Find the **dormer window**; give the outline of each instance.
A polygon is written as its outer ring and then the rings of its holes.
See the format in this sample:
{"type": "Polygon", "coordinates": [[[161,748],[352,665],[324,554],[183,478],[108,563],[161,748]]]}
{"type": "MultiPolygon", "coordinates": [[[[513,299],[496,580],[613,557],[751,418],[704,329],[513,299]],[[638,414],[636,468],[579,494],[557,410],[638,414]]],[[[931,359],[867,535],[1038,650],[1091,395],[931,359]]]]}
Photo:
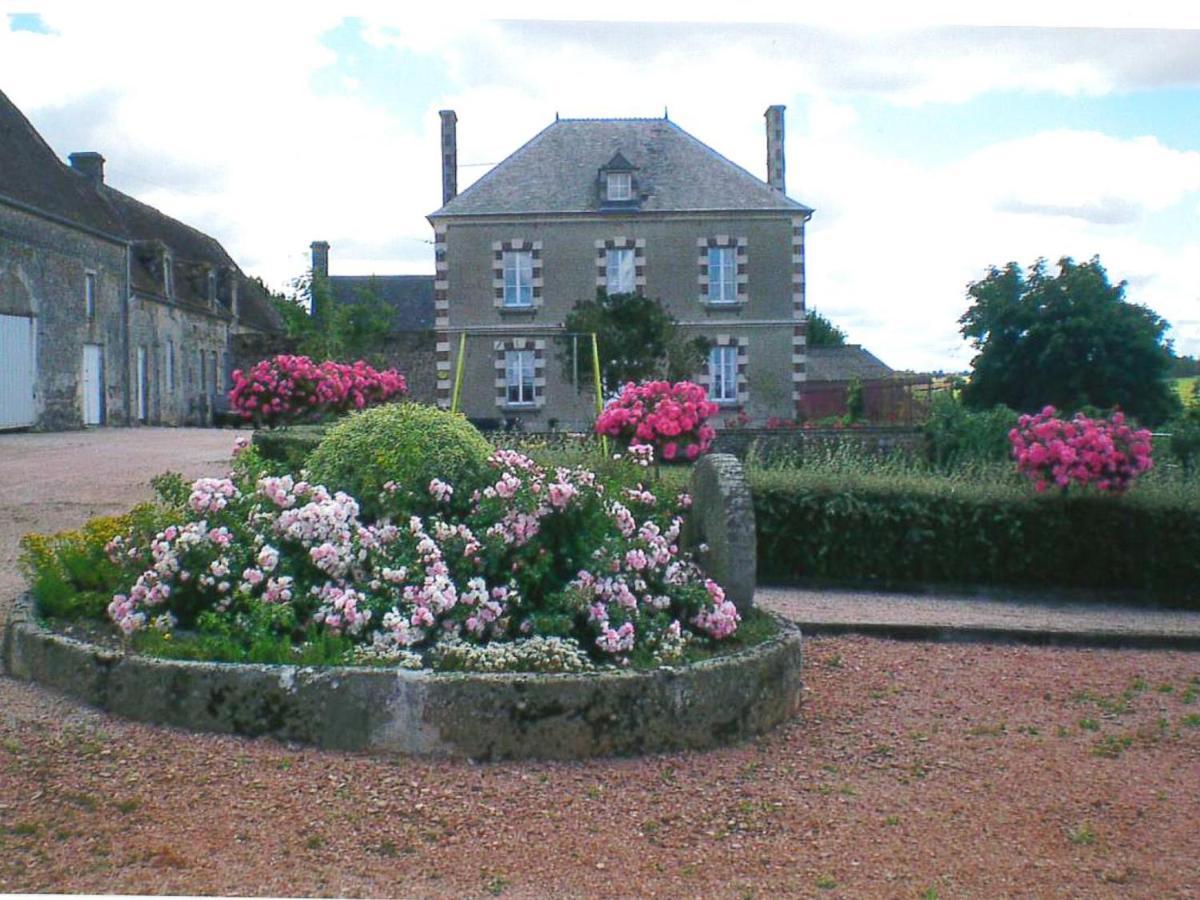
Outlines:
{"type": "Polygon", "coordinates": [[[627,201],[632,199],[632,174],[628,172],[609,172],[606,177],[607,187],[606,199],[610,201],[627,201]]]}
{"type": "Polygon", "coordinates": [[[209,270],[207,274],[207,292],[208,300],[215,305],[217,298],[217,279],[215,271],[209,270]]]}
{"type": "Polygon", "coordinates": [[[637,169],[618,151],[599,171],[597,190],[601,209],[636,209],[639,204],[639,187],[636,176],[637,169]]]}

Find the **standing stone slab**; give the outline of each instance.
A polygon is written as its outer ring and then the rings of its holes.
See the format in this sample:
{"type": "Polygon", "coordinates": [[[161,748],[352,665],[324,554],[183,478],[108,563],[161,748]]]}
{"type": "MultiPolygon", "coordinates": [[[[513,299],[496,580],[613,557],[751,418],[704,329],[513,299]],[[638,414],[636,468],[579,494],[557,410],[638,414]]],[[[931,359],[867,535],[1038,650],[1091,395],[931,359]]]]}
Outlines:
{"type": "Polygon", "coordinates": [[[717,453],[701,457],[694,467],[689,489],[694,501],[684,540],[694,553],[701,544],[707,545],[707,551],[696,555],[707,573],[724,588],[727,597],[743,614],[752,608],[756,581],[756,528],[753,502],[741,463],[734,455],[717,453]]]}

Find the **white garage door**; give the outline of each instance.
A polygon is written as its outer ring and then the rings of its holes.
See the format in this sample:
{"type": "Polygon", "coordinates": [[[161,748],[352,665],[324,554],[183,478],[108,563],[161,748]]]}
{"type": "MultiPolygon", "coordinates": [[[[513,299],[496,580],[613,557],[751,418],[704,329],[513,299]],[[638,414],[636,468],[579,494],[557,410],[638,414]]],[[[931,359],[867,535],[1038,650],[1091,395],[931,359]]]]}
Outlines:
{"type": "Polygon", "coordinates": [[[34,396],[35,370],[34,341],[36,320],[30,317],[0,315],[0,429],[33,425],[35,416],[34,396]]]}

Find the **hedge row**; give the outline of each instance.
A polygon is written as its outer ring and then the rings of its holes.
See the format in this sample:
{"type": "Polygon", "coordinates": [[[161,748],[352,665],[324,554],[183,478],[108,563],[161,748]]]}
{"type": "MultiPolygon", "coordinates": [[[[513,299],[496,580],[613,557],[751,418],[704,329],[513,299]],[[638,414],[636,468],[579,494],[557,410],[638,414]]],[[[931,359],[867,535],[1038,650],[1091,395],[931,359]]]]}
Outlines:
{"type": "Polygon", "coordinates": [[[756,513],[760,577],[769,580],[825,580],[893,587],[938,584],[1108,589],[1129,592],[1157,602],[1200,609],[1200,503],[1154,496],[1031,495],[1005,488],[926,479],[839,479],[793,471],[757,471],[750,473],[756,513]]]}
{"type": "Polygon", "coordinates": [[[307,464],[307,459],[323,439],[328,428],[329,424],[296,425],[281,429],[262,429],[254,431],[252,439],[253,444],[264,458],[279,463],[288,471],[297,472],[307,464]]]}

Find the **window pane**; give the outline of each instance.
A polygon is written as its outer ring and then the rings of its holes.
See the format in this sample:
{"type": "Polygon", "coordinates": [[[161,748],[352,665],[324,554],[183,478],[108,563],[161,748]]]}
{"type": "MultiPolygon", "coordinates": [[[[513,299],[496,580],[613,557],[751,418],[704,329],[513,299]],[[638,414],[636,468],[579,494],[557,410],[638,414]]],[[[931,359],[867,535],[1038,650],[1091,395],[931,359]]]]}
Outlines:
{"type": "Polygon", "coordinates": [[[506,367],[506,401],[511,404],[530,404],[534,402],[534,351],[523,350],[519,351],[506,351],[505,361],[506,367]]]}
{"type": "Polygon", "coordinates": [[[607,175],[607,199],[620,201],[630,199],[631,195],[631,174],[627,173],[611,173],[607,175]]]}
{"type": "Polygon", "coordinates": [[[710,301],[719,302],[731,302],[736,300],[736,266],[734,258],[734,248],[728,247],[709,248],[708,258],[709,274],[708,297],[710,301]]]}
{"type": "Polygon", "coordinates": [[[737,348],[732,346],[713,347],[710,352],[709,369],[710,378],[709,391],[709,398],[716,401],[737,401],[737,348]]]}
{"type": "Polygon", "coordinates": [[[504,278],[504,303],[509,306],[532,305],[532,253],[525,251],[508,251],[503,254],[504,278]]]}
{"type": "Polygon", "coordinates": [[[608,250],[607,255],[607,289],[609,294],[626,293],[633,293],[635,289],[635,255],[633,250],[628,248],[608,250]]]}

